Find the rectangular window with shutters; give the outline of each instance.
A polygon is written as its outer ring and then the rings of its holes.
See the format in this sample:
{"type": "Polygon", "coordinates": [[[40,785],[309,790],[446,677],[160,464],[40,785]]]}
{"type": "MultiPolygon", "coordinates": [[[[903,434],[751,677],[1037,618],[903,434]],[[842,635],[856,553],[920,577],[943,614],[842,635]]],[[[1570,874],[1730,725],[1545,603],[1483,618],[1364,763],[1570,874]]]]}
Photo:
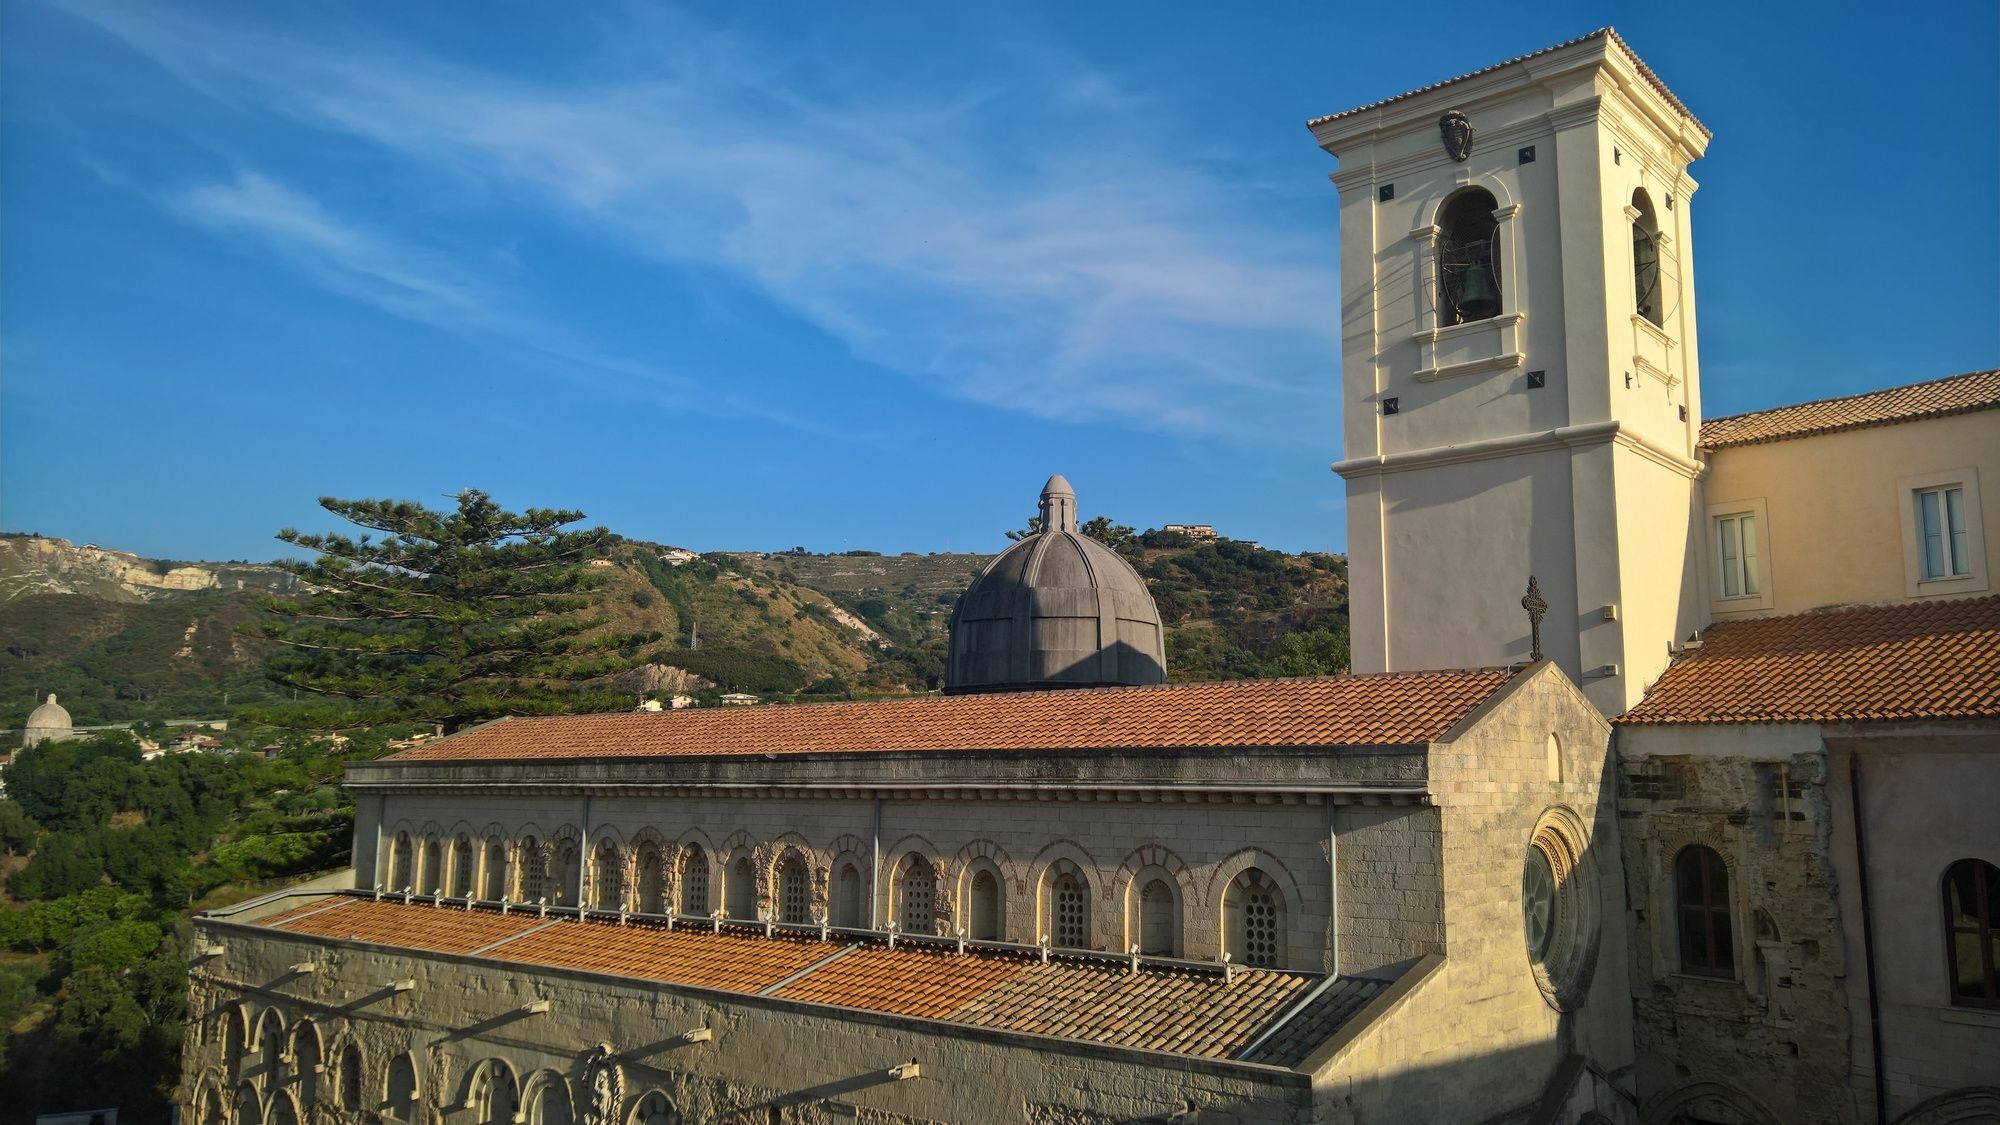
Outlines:
{"type": "Polygon", "coordinates": [[[1760,592],[1757,522],[1755,514],[1746,512],[1718,518],[1716,522],[1716,537],[1719,549],[1720,577],[1719,588],[1723,598],[1756,597],[1760,592]]]}
{"type": "Polygon", "coordinates": [[[1964,488],[1957,486],[1919,490],[1916,496],[1920,564],[1923,580],[1933,581],[1968,576],[1970,567],[1964,504],[1964,488]]]}

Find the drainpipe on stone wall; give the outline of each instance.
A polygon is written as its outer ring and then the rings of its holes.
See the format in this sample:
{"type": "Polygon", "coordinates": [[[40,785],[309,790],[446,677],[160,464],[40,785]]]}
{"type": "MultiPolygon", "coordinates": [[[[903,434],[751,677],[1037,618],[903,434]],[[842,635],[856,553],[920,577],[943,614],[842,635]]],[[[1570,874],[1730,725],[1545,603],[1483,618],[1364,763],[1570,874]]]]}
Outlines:
{"type": "Polygon", "coordinates": [[[1338,927],[1339,923],[1339,905],[1336,816],[1336,801],[1329,794],[1326,798],[1326,820],[1328,847],[1329,885],[1329,946],[1330,954],[1329,975],[1336,977],[1340,974],[1338,927]]]}
{"type": "Polygon", "coordinates": [[[881,865],[881,844],[882,800],[878,795],[873,801],[872,856],[871,872],[869,880],[870,916],[870,929],[881,929],[879,890],[878,884],[881,865]]]}
{"type": "Polygon", "coordinates": [[[1849,747],[1850,785],[1854,822],[1854,833],[1863,928],[1864,952],[1871,1034],[1876,1117],[1877,1125],[1886,1125],[1888,1118],[1886,1110],[1886,1087],[1881,1015],[1878,994],[1865,824],[1864,820],[1859,752],[1849,747]]]}

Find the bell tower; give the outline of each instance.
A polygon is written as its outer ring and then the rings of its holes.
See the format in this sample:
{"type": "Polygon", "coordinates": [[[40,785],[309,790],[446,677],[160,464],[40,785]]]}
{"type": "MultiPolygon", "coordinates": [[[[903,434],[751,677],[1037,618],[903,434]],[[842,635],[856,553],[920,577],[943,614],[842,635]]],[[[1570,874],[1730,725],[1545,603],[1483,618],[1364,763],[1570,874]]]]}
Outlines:
{"type": "Polygon", "coordinates": [[[1699,389],[1688,214],[1696,185],[1686,169],[1703,154],[1710,134],[1613,30],[1608,29],[1474,73],[1309,123],[1320,146],[1339,160],[1342,297],[1343,455],[1333,467],[1346,481],[1354,666],[1357,673],[1525,661],[1531,640],[1518,600],[1531,573],[1548,601],[1543,647],[1608,715],[1628,709],[1667,663],[1670,644],[1696,628],[1691,545],[1698,477],[1699,389]]]}

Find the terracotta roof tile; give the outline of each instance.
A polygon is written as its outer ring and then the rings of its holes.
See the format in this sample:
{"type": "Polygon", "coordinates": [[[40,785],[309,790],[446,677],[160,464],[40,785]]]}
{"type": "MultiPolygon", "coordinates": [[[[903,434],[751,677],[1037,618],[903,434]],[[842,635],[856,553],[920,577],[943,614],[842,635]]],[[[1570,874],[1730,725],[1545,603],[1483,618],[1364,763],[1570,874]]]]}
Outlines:
{"type": "Polygon", "coordinates": [[[1240,971],[1227,983],[1219,973],[1149,969],[1135,974],[1123,967],[1099,961],[1067,963],[1058,960],[1046,965],[1034,961],[954,1015],[955,1022],[1223,1059],[1243,1049],[1266,1024],[1320,978],[1306,974],[1252,970],[1240,971]]]}
{"type": "Polygon", "coordinates": [[[1319,995],[1253,1052],[1241,1057],[1249,1061],[1295,1066],[1355,1015],[1391,982],[1379,979],[1350,977],[1336,982],[1319,995]]]}
{"type": "Polygon", "coordinates": [[[1512,674],[1503,668],[1320,678],[1216,682],[1139,687],[925,697],[877,701],[509,719],[488,724],[399,753],[386,761],[416,763],[444,761],[797,754],[875,751],[1033,750],[1271,746],[1408,745],[1433,741],[1504,685],[1512,674]]]}
{"type": "MultiPolygon", "coordinates": [[[[1122,963],[1057,955],[1046,963],[1033,954],[974,950],[963,954],[936,946],[904,944],[892,949],[872,939],[837,938],[826,942],[741,928],[667,930],[661,925],[516,914],[356,898],[306,918],[262,924],[270,928],[412,949],[465,954],[502,942],[479,956],[499,964],[548,966],[744,993],[768,992],[789,999],[1000,1029],[1216,1058],[1234,1057],[1324,978],[1316,974],[1244,968],[1227,982],[1221,973],[1149,965],[1134,974],[1122,963]]],[[[1329,989],[1327,995],[1347,998],[1331,1006],[1322,997],[1260,1049],[1255,1061],[1292,1066],[1361,1006],[1353,997],[1380,988],[1379,982],[1347,980],[1329,989]]]]}
{"type": "Polygon", "coordinates": [[[1704,633],[1702,647],[1674,662],[1637,707],[1615,721],[1621,724],[1802,723],[1944,720],[2000,717],[2000,594],[1984,597],[1906,602],[1719,623],[1704,633]]]}
{"type": "Polygon", "coordinates": [[[1606,38],[1626,55],[1647,83],[1706,137],[1713,135],[1691,112],[1613,28],[1605,27],[1575,38],[1391,97],[1343,111],[1309,120],[1307,126],[1312,127],[1377,109],[1460,82],[1600,38],[1606,38]]]}
{"type": "Polygon", "coordinates": [[[764,989],[835,951],[835,946],[793,937],[765,938],[727,930],[721,933],[685,928],[670,931],[659,925],[619,925],[567,920],[501,946],[488,954],[495,959],[585,970],[700,987],[754,993],[764,989]]]}
{"type": "Polygon", "coordinates": [[[878,946],[855,950],[774,993],[787,998],[933,1018],[949,1018],[970,999],[1021,970],[1026,962],[1016,957],[990,954],[962,955],[930,947],[905,946],[894,949],[878,946]]]}
{"type": "Polygon", "coordinates": [[[1812,401],[1704,421],[1699,445],[1712,450],[1897,423],[2000,407],[2000,370],[1989,370],[1843,397],[1812,401]]]}
{"type": "Polygon", "coordinates": [[[539,924],[534,917],[518,914],[504,916],[491,912],[444,908],[387,901],[377,902],[358,899],[327,910],[274,923],[271,927],[294,932],[450,953],[467,953],[528,930],[539,924]]]}

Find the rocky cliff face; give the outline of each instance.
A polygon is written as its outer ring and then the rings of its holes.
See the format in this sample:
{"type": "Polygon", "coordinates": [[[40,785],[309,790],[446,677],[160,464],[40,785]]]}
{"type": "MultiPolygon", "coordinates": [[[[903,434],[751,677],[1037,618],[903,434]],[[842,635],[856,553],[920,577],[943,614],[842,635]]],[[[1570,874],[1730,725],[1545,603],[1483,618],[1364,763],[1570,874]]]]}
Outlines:
{"type": "Polygon", "coordinates": [[[0,536],[0,603],[38,594],[78,594],[119,603],[141,603],[202,591],[260,589],[286,593],[296,589],[296,579],[275,567],[244,564],[173,564],[88,544],[77,546],[64,539],[33,536],[0,536]]]}

